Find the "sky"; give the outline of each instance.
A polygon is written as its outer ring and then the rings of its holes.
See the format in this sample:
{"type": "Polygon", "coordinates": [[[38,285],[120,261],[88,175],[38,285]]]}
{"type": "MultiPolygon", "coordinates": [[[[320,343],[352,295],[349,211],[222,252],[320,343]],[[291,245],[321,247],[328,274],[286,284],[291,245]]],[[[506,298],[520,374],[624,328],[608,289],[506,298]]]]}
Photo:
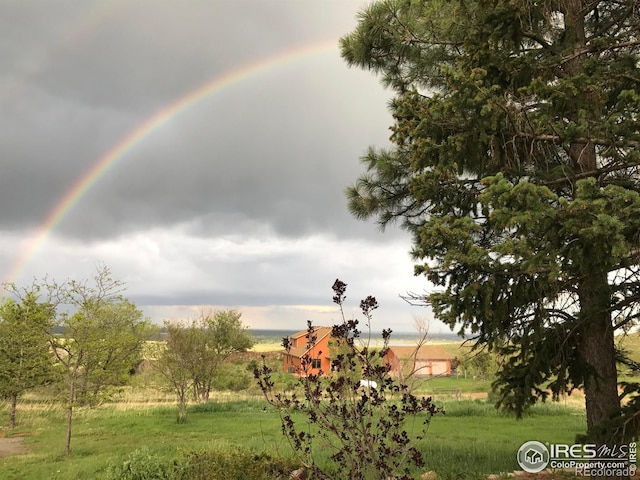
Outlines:
{"type": "Polygon", "coordinates": [[[431,334],[450,331],[432,318],[428,308],[410,305],[400,296],[430,290],[426,279],[413,276],[410,236],[394,227],[381,232],[374,221],[358,221],[348,213],[344,191],[364,171],[359,159],[369,146],[388,147],[392,119],[387,106],[391,95],[372,73],[349,67],[340,57],[338,39],[354,29],[365,2],[347,0],[196,0],[182,3],[171,0],[45,1],[0,1],[0,65],[0,269],[3,281],[26,287],[35,279],[91,279],[102,264],[127,285],[126,295],[154,322],[191,319],[202,306],[242,311],[242,321],[251,328],[304,329],[307,319],[324,326],[340,320],[330,289],[336,277],[347,283],[346,315],[359,318],[359,300],[373,294],[379,302],[372,328],[414,332],[416,319],[428,321],[431,334]]]}

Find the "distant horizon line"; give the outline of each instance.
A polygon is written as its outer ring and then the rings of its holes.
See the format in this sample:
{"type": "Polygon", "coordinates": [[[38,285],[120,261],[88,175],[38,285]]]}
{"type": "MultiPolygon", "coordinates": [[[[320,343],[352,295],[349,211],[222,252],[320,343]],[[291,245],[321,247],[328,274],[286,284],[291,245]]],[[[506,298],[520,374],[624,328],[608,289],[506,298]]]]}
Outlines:
{"type": "MultiPolygon", "coordinates": [[[[305,329],[279,328],[260,328],[248,327],[248,329],[252,331],[273,332],[288,332],[293,333],[298,332],[305,329]]],[[[398,331],[392,330],[392,336],[403,335],[414,337],[419,337],[423,335],[419,333],[414,331],[398,331]]],[[[427,338],[440,336],[461,338],[457,333],[453,332],[438,332],[431,334],[427,334],[427,338]]],[[[371,333],[375,336],[381,336],[381,332],[376,335],[376,331],[371,333]]]]}

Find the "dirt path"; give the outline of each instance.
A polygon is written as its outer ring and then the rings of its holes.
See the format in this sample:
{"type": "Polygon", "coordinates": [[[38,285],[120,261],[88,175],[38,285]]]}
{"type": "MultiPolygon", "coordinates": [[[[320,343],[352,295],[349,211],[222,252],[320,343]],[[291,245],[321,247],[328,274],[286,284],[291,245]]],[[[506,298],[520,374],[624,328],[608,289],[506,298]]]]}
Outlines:
{"type": "Polygon", "coordinates": [[[0,437],[0,458],[16,455],[28,453],[29,451],[26,446],[22,444],[23,437],[12,437],[8,438],[0,437]]]}

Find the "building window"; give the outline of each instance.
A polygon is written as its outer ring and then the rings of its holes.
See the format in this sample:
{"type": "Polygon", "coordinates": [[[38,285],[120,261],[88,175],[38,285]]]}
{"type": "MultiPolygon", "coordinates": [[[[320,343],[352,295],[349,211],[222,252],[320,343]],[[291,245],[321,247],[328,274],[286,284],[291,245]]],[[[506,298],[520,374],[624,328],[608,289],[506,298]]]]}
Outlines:
{"type": "Polygon", "coordinates": [[[312,368],[315,369],[320,369],[321,367],[321,360],[317,358],[313,359],[312,360],[312,368]]]}

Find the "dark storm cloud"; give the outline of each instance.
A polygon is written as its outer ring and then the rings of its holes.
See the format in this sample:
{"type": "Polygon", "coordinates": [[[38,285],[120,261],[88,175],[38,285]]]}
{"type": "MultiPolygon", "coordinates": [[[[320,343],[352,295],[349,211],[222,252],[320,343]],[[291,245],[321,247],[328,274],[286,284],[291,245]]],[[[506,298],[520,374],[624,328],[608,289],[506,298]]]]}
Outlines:
{"type": "MultiPolygon", "coordinates": [[[[354,6],[344,10],[338,2],[311,2],[302,8],[299,2],[200,2],[181,9],[168,2],[105,5],[102,12],[84,8],[91,28],[83,26],[83,15],[75,11],[70,21],[66,15],[79,4],[65,1],[57,9],[27,2],[18,8],[7,10],[3,21],[7,26],[20,19],[23,30],[12,29],[17,38],[2,53],[6,62],[19,70],[20,56],[29,54],[41,64],[24,73],[16,95],[0,99],[3,107],[0,114],[0,153],[6,160],[0,184],[1,217],[3,228],[37,225],[92,164],[153,113],[224,72],[300,45],[316,43],[347,32],[353,23],[354,6]],[[52,28],[41,29],[43,17],[67,27],[68,31],[52,28]],[[51,45],[50,58],[38,40],[51,45]]],[[[206,231],[208,220],[226,216],[241,222],[264,224],[285,235],[302,235],[321,228],[347,234],[354,223],[346,212],[343,190],[359,173],[357,159],[368,144],[384,141],[386,135],[384,95],[372,76],[348,69],[334,51],[259,74],[195,107],[151,134],[94,185],[57,228],[61,235],[101,239],[137,229],[181,222],[199,222],[206,231]]]]}
{"type": "Polygon", "coordinates": [[[338,2],[308,2],[303,9],[297,0],[272,2],[256,1],[229,2],[225,1],[191,2],[178,5],[170,1],[143,1],[133,2],[56,2],[56,7],[36,2],[26,2],[16,9],[6,7],[5,24],[15,31],[11,17],[17,16],[21,30],[15,33],[20,40],[12,42],[5,59],[9,65],[19,65],[27,50],[41,66],[33,69],[29,80],[62,97],[80,100],[84,103],[129,109],[155,108],[164,101],[188,91],[196,85],[234,65],[251,62],[292,46],[330,38],[348,31],[352,24],[352,15],[345,15],[338,2]],[[61,28],[41,28],[44,22],[65,26],[61,28]]]}
{"type": "Polygon", "coordinates": [[[341,90],[347,85],[356,86],[349,78],[350,72],[340,69],[340,60],[327,55],[328,59],[318,67],[302,61],[300,66],[284,69],[287,75],[267,74],[242,83],[186,112],[152,134],[101,178],[60,227],[63,232],[99,236],[180,221],[202,221],[222,215],[235,215],[238,220],[268,223],[279,233],[290,235],[306,234],[318,229],[345,234],[357,225],[347,212],[343,189],[356,178],[361,168],[357,160],[366,145],[386,137],[386,126],[371,120],[385,114],[384,101],[371,105],[371,97],[380,93],[374,82],[346,101],[340,99],[341,90]],[[321,75],[328,66],[337,72],[333,78],[326,80],[321,75]]]}
{"type": "Polygon", "coordinates": [[[27,282],[36,277],[91,279],[96,265],[105,264],[130,287],[127,293],[141,307],[149,306],[153,319],[182,318],[200,304],[246,307],[260,318],[248,323],[273,328],[303,328],[308,314],[326,322],[327,305],[334,316],[330,287],[337,276],[350,284],[350,306],[370,294],[377,296],[392,327],[411,331],[411,314],[397,295],[420,290],[423,283],[412,278],[408,235],[391,228],[382,236],[373,222],[357,222],[347,211],[344,189],[363,172],[358,159],[370,145],[387,146],[391,119],[387,107],[388,96],[371,73],[348,68],[334,48],[255,73],[201,100],[153,130],[120,156],[75,202],[47,237],[39,226],[94,165],[154,115],[204,85],[232,71],[281,54],[336,40],[353,29],[361,2],[345,0],[134,1],[32,1],[0,2],[0,63],[0,263],[4,279],[27,282]]]}
{"type": "Polygon", "coordinates": [[[9,98],[0,104],[0,154],[2,158],[2,172],[0,176],[0,221],[5,228],[39,223],[59,200],[82,172],[89,167],[100,151],[106,148],[114,135],[119,135],[132,125],[129,120],[115,112],[104,109],[98,110],[77,104],[70,105],[35,88],[27,88],[20,100],[9,98]]]}

